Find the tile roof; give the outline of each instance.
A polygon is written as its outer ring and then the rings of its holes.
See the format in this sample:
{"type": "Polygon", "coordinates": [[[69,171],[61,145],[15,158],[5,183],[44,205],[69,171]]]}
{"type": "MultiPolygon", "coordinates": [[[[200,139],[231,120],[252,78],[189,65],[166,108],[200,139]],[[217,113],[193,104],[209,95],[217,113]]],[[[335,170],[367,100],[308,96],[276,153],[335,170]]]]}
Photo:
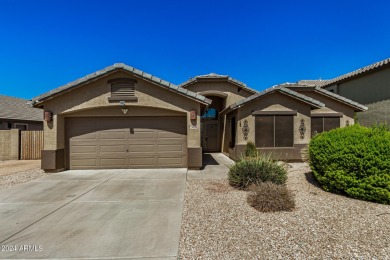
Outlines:
{"type": "Polygon", "coordinates": [[[321,86],[310,86],[304,85],[297,83],[285,83],[281,85],[284,86],[288,88],[301,87],[310,87],[315,91],[320,93],[324,95],[337,100],[338,101],[353,107],[361,111],[366,111],[368,108],[365,106],[349,99],[342,96],[334,93],[322,88],[321,86]]]}
{"type": "Polygon", "coordinates": [[[201,75],[197,76],[186,81],[180,84],[179,85],[179,86],[184,88],[186,86],[195,82],[199,79],[225,79],[229,82],[234,84],[252,93],[257,93],[257,91],[249,87],[244,83],[233,78],[227,75],[222,75],[214,73],[209,73],[211,74],[201,75]]]}
{"type": "Polygon", "coordinates": [[[45,100],[57,95],[65,91],[70,90],[82,84],[99,77],[110,73],[117,70],[124,70],[133,74],[145,80],[150,81],[159,85],[169,90],[196,100],[202,103],[207,104],[211,104],[212,101],[201,95],[175,85],[169,82],[137,69],[133,67],[127,65],[123,63],[116,63],[112,65],[88,75],[67,84],[59,87],[41,95],[36,97],[32,101],[33,105],[37,105],[45,100]]]}
{"type": "MultiPolygon", "coordinates": [[[[367,74],[380,69],[385,68],[390,66],[390,58],[387,58],[387,59],[374,63],[364,67],[348,73],[335,78],[330,80],[326,80],[323,84],[319,85],[317,85],[322,87],[322,88],[344,81],[367,74]]],[[[311,81],[309,80],[304,80],[302,81],[298,81],[298,83],[304,82],[307,81],[311,81]]]]}
{"type": "Polygon", "coordinates": [[[327,90],[323,89],[320,87],[316,87],[315,90],[325,95],[333,98],[341,102],[349,105],[358,109],[362,111],[366,111],[368,108],[365,106],[349,99],[334,93],[327,90]]]}
{"type": "Polygon", "coordinates": [[[322,86],[328,82],[330,80],[324,80],[320,79],[318,80],[301,80],[297,82],[298,84],[310,86],[322,86]]]}
{"type": "Polygon", "coordinates": [[[235,109],[247,103],[265,95],[273,92],[278,91],[282,93],[307,103],[313,106],[313,107],[320,108],[325,106],[322,102],[306,96],[287,88],[282,85],[277,85],[255,94],[250,96],[250,97],[243,99],[235,103],[230,106],[230,109],[235,109]]]}
{"type": "Polygon", "coordinates": [[[42,109],[33,108],[28,104],[28,100],[8,96],[0,95],[0,118],[5,119],[27,120],[28,121],[43,121],[43,113],[42,109]]]}

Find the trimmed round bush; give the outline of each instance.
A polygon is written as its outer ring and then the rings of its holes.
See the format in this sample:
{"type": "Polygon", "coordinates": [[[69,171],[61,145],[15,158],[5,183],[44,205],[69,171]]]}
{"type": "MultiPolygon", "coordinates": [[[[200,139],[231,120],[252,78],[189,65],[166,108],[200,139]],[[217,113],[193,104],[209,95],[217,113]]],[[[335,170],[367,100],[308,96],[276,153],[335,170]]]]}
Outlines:
{"type": "Polygon", "coordinates": [[[249,205],[253,207],[257,210],[261,212],[291,211],[295,208],[295,204],[294,197],[293,193],[284,185],[279,185],[269,182],[265,182],[253,187],[247,197],[247,201],[249,205]]]}
{"type": "Polygon", "coordinates": [[[241,158],[239,161],[229,167],[228,179],[230,184],[235,187],[243,189],[253,184],[259,184],[263,182],[271,182],[277,184],[285,184],[287,178],[287,174],[286,167],[273,161],[270,156],[260,155],[253,157],[241,158]]]}
{"type": "Polygon", "coordinates": [[[354,198],[382,203],[385,204],[390,204],[390,132],[383,126],[378,126],[367,128],[356,124],[349,127],[336,129],[316,135],[311,141],[308,148],[309,163],[315,177],[325,190],[333,192],[347,195],[354,198]]]}

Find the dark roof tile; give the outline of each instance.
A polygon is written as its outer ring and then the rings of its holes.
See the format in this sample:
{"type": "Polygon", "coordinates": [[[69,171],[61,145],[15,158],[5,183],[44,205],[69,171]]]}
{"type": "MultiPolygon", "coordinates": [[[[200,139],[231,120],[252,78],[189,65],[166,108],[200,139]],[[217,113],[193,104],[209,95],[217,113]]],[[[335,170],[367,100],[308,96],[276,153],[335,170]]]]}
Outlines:
{"type": "Polygon", "coordinates": [[[8,96],[0,95],[0,119],[14,119],[18,120],[39,121],[43,121],[43,109],[33,108],[28,104],[28,100],[8,96]]]}

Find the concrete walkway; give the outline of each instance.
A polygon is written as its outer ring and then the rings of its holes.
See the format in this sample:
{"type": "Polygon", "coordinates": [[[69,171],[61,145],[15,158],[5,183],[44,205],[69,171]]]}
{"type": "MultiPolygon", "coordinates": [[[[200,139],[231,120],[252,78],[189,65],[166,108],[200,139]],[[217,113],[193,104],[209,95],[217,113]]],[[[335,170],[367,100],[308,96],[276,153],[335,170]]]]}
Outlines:
{"type": "Polygon", "coordinates": [[[156,170],[107,170],[69,171],[51,175],[37,180],[22,184],[0,192],[0,244],[3,249],[0,253],[0,259],[19,258],[62,259],[76,258],[99,259],[133,259],[138,258],[177,259],[183,203],[185,188],[186,169],[158,169],[156,170]]]}
{"type": "Polygon", "coordinates": [[[187,179],[191,180],[192,179],[226,179],[229,170],[228,166],[235,162],[222,153],[203,153],[203,168],[200,170],[189,170],[187,174],[187,179]]]}

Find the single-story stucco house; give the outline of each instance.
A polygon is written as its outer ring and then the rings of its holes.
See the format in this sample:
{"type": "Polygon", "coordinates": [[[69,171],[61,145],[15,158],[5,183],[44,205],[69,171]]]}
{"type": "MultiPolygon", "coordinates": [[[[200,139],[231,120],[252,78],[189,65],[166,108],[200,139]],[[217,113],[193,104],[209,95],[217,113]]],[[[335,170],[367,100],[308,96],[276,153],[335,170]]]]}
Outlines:
{"type": "Polygon", "coordinates": [[[390,123],[390,58],[380,61],[347,73],[330,80],[304,80],[298,81],[298,84],[310,86],[317,86],[339,95],[363,104],[368,107],[367,111],[358,114],[359,123],[363,125],[369,126],[375,123],[385,122],[390,123]]]}
{"type": "Polygon", "coordinates": [[[32,100],[33,106],[45,109],[44,148],[42,152],[42,168],[48,171],[57,171],[65,169],[143,168],[159,168],[178,167],[201,168],[203,152],[222,152],[235,159],[244,151],[247,142],[253,141],[260,151],[273,152],[282,160],[301,160],[300,151],[308,144],[313,132],[320,132],[354,123],[354,112],[365,111],[366,107],[336,94],[317,87],[304,86],[299,84],[284,84],[259,92],[228,76],[213,74],[194,77],[178,86],[127,65],[120,63],[108,67],[37,97],[32,100]]]}
{"type": "Polygon", "coordinates": [[[0,95],[0,130],[18,129],[23,130],[43,130],[43,110],[38,108],[33,108],[27,104],[28,100],[20,98],[10,97],[11,96],[0,95]]]}

